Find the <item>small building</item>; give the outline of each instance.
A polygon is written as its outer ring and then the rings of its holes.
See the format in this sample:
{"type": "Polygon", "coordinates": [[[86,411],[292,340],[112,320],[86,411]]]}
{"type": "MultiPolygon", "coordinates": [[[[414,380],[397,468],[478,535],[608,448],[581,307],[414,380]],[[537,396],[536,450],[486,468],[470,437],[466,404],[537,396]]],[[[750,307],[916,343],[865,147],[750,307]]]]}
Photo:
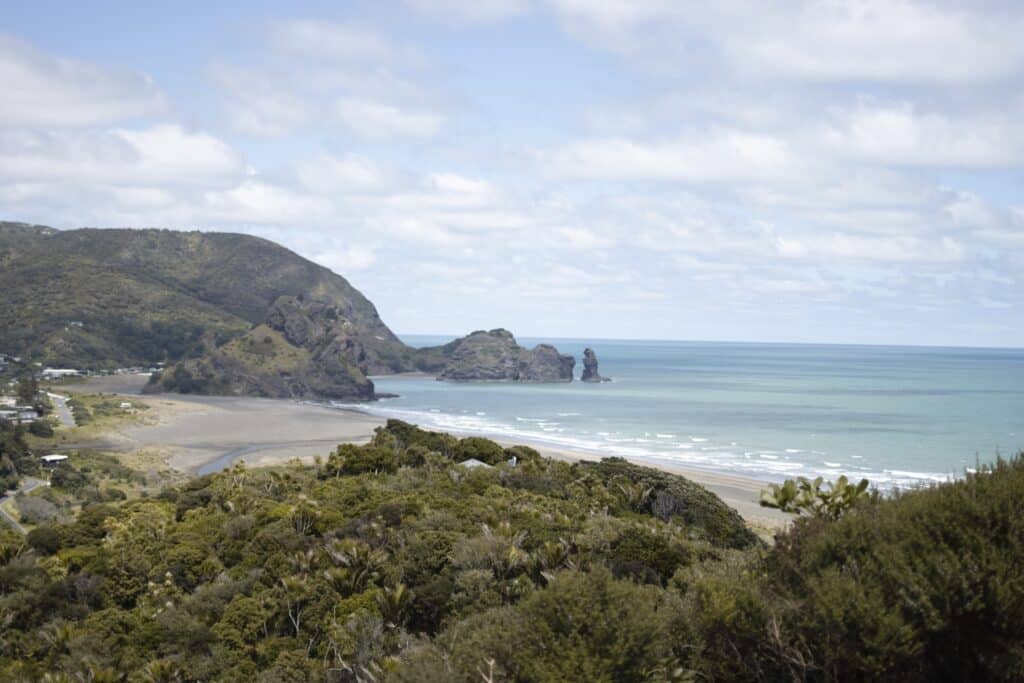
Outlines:
{"type": "Polygon", "coordinates": [[[17,398],[12,396],[0,396],[0,408],[14,408],[17,404],[17,398]]]}
{"type": "Polygon", "coordinates": [[[76,369],[60,368],[50,368],[48,367],[43,369],[41,375],[43,379],[60,379],[66,377],[72,377],[79,376],[83,373],[76,369]]]}
{"type": "Polygon", "coordinates": [[[4,408],[0,409],[0,420],[4,420],[12,422],[16,424],[29,424],[38,420],[40,417],[39,413],[33,408],[25,406],[17,406],[12,408],[4,408]]]}
{"type": "Polygon", "coordinates": [[[481,467],[486,468],[492,468],[492,466],[477,459],[473,458],[468,459],[460,462],[459,465],[464,467],[471,468],[477,468],[481,467]]]}
{"type": "Polygon", "coordinates": [[[49,454],[41,457],[41,460],[44,467],[55,467],[68,460],[68,456],[64,454],[49,454]]]}
{"type": "Polygon", "coordinates": [[[120,404],[120,408],[124,410],[132,410],[134,405],[130,402],[121,402],[120,404]]]}

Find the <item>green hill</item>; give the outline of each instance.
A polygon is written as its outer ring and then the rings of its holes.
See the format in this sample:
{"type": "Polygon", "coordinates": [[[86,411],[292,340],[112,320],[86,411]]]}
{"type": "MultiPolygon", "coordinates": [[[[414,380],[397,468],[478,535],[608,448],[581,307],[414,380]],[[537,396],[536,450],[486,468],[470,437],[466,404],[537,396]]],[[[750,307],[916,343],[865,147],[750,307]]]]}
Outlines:
{"type": "Polygon", "coordinates": [[[334,304],[352,324],[351,332],[366,352],[357,365],[366,372],[400,371],[411,367],[408,350],[382,321],[372,303],[340,276],[270,241],[248,235],[147,229],[84,229],[64,231],[18,223],[0,223],[0,351],[22,355],[44,364],[88,368],[145,365],[199,355],[204,350],[204,339],[222,342],[242,334],[264,321],[270,306],[281,296],[301,296],[334,304]]]}
{"type": "Polygon", "coordinates": [[[66,231],[15,223],[0,224],[0,350],[41,364],[92,370],[167,362],[168,368],[149,390],[286,397],[374,398],[368,374],[398,372],[414,368],[414,353],[385,326],[372,303],[340,276],[266,240],[239,234],[122,229],[86,229],[66,231]]]}

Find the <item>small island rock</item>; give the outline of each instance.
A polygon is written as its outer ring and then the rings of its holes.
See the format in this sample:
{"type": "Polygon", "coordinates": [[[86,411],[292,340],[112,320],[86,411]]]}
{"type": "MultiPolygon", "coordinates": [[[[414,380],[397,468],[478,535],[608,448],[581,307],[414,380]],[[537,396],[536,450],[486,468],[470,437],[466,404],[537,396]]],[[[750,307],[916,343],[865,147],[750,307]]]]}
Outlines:
{"type": "Polygon", "coordinates": [[[572,382],[575,360],[570,356],[560,354],[555,347],[547,344],[540,344],[530,350],[519,346],[511,332],[503,329],[477,331],[435,350],[445,358],[437,379],[458,381],[572,382]]]}
{"type": "Polygon", "coordinates": [[[583,356],[583,364],[584,368],[580,381],[596,383],[610,381],[610,378],[603,377],[599,374],[598,365],[598,360],[595,352],[590,348],[585,348],[583,356]]]}

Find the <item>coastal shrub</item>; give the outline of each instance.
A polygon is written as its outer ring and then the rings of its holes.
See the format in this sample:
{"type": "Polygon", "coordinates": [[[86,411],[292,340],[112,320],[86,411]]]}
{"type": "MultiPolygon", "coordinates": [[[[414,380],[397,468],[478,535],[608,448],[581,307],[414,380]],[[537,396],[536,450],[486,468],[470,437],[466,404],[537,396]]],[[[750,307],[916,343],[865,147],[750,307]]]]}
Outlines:
{"type": "Polygon", "coordinates": [[[807,514],[836,519],[872,495],[868,490],[868,479],[862,479],[856,483],[849,482],[845,475],[839,477],[833,482],[825,482],[821,476],[813,480],[803,477],[787,480],[782,484],[771,484],[769,490],[762,492],[760,504],[765,507],[775,508],[787,512],[797,514],[807,514]]]}
{"type": "MultiPolygon", "coordinates": [[[[395,421],[378,431],[370,444],[342,446],[316,467],[233,468],[168,487],[157,496],[111,501],[110,482],[123,474],[104,458],[82,451],[69,469],[87,480],[76,491],[55,486],[43,493],[75,518],[40,526],[25,537],[0,526],[0,680],[83,679],[144,680],[655,681],[1021,680],[1024,675],[1024,464],[1019,457],[957,482],[883,499],[869,496],[837,519],[829,515],[801,516],[770,548],[748,535],[716,497],[685,478],[616,460],[575,465],[533,456],[530,449],[500,449],[520,453],[516,466],[471,469],[453,466],[463,441],[395,421]]],[[[497,445],[482,439],[463,446],[495,457],[497,445]]]]}
{"type": "Polygon", "coordinates": [[[56,467],[53,472],[50,479],[50,483],[52,487],[63,489],[74,492],[82,489],[90,483],[89,478],[75,467],[65,462],[56,467]]]}
{"type": "Polygon", "coordinates": [[[412,651],[389,681],[419,681],[433,673],[434,680],[473,681],[488,680],[547,681],[634,681],[669,680],[682,675],[689,630],[681,612],[679,601],[671,594],[652,587],[615,579],[604,567],[585,573],[569,571],[559,573],[545,589],[534,592],[515,607],[497,608],[452,625],[438,639],[439,650],[412,651]],[[438,677],[439,660],[448,660],[447,679],[438,677]]]}
{"type": "Polygon", "coordinates": [[[756,535],[748,529],[741,516],[711,492],[690,480],[651,468],[639,466],[620,458],[609,458],[596,462],[581,461],[572,466],[580,474],[595,474],[607,488],[616,487],[621,492],[624,482],[636,487],[639,492],[647,492],[641,509],[667,520],[675,518],[691,527],[693,531],[710,542],[734,548],[745,548],[759,543],[756,535]]]}
{"type": "Polygon", "coordinates": [[[28,429],[29,433],[40,438],[49,438],[53,436],[54,431],[51,425],[45,420],[37,420],[29,424],[28,429]]]}
{"type": "Polygon", "coordinates": [[[28,545],[38,552],[44,555],[52,555],[61,549],[61,541],[60,534],[51,526],[40,526],[29,531],[26,537],[26,541],[28,545]]]}
{"type": "MultiPolygon", "coordinates": [[[[820,517],[800,519],[781,536],[762,562],[751,564],[749,576],[729,583],[729,591],[742,595],[757,576],[757,598],[732,607],[734,630],[719,618],[712,633],[744,662],[753,663],[743,677],[753,679],[847,680],[862,679],[913,681],[948,680],[1020,680],[1024,675],[1024,476],[1024,458],[1017,456],[952,482],[860,504],[836,521],[820,517]],[[762,624],[760,637],[751,637],[751,625],[762,624]]],[[[714,661],[726,655],[722,648],[705,651],[703,661],[714,661]]]]}
{"type": "Polygon", "coordinates": [[[611,546],[611,560],[610,567],[615,575],[629,577],[644,583],[654,583],[663,584],[669,580],[678,568],[688,562],[690,555],[689,549],[662,534],[655,533],[645,528],[635,528],[620,536],[611,546]]]}
{"type": "Polygon", "coordinates": [[[59,511],[56,505],[49,501],[37,496],[20,495],[15,498],[15,502],[22,522],[26,524],[34,525],[54,519],[58,516],[59,511]]]}
{"type": "Polygon", "coordinates": [[[459,440],[458,444],[455,450],[455,461],[460,462],[472,458],[490,465],[498,465],[504,463],[507,459],[504,448],[492,440],[480,437],[468,437],[459,440]]]}

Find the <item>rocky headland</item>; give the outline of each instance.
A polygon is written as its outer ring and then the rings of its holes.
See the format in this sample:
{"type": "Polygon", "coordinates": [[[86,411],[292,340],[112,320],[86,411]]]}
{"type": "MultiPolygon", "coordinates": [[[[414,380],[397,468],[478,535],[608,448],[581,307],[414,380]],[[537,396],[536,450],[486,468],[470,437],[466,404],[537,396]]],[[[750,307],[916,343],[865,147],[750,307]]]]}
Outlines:
{"type": "Polygon", "coordinates": [[[519,346],[512,333],[504,329],[495,329],[488,331],[476,331],[441,348],[446,360],[437,375],[439,380],[466,381],[572,382],[575,360],[572,356],[560,354],[556,348],[548,344],[540,344],[531,349],[519,346]]]}

